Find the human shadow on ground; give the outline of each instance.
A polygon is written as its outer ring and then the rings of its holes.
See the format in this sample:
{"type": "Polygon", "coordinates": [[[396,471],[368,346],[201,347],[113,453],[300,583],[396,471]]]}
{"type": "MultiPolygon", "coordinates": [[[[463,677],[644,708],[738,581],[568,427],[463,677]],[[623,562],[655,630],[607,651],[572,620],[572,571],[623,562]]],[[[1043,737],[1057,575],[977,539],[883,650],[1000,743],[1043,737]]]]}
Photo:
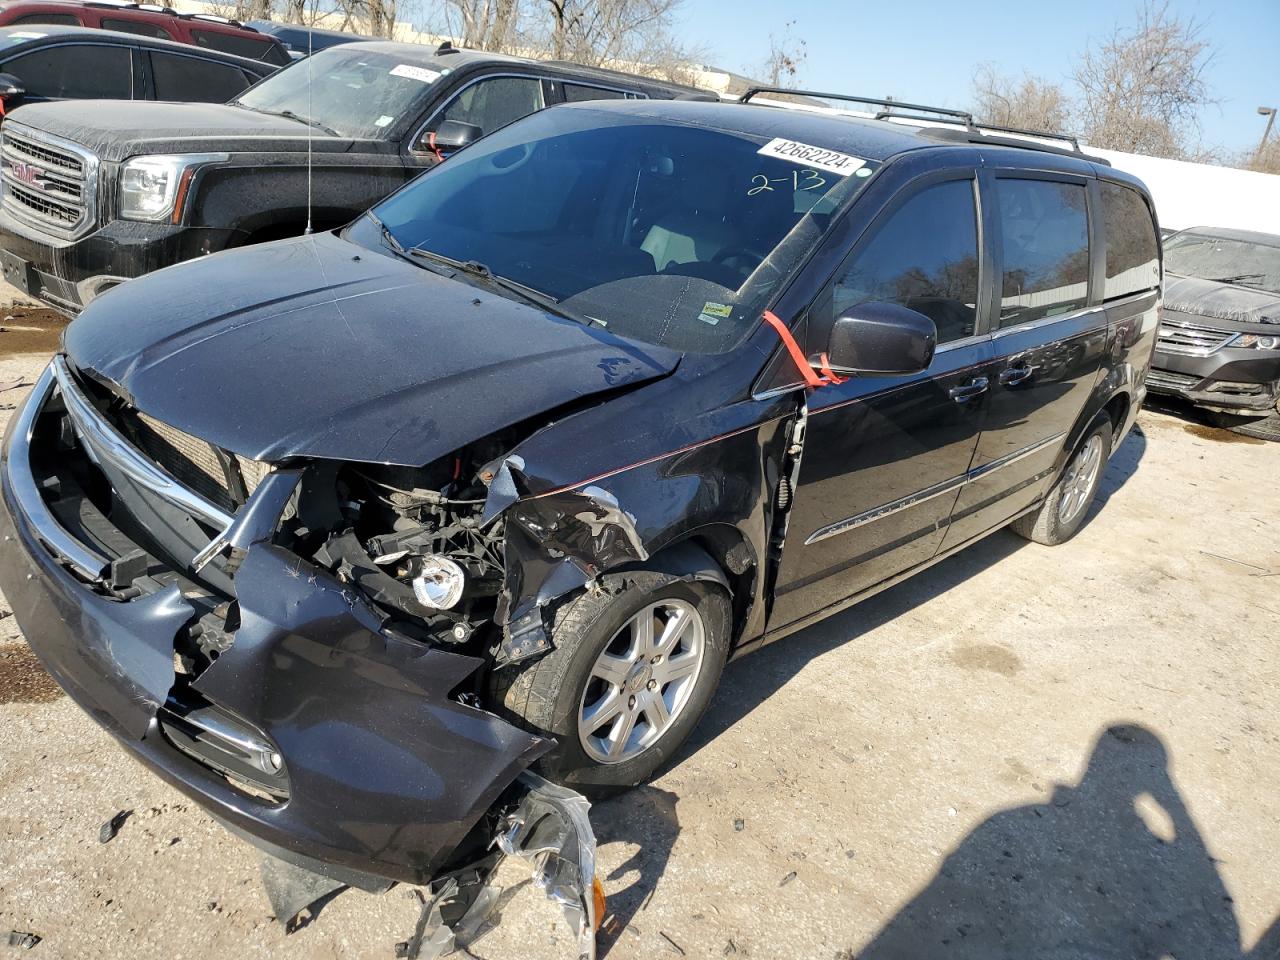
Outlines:
{"type": "Polygon", "coordinates": [[[861,951],[840,954],[858,960],[915,960],[944,956],[956,960],[1150,960],[1275,960],[1280,954],[1280,932],[1276,924],[1247,955],[1244,951],[1232,903],[1212,857],[1170,774],[1167,752],[1158,735],[1141,726],[1120,723],[1105,730],[1098,738],[1081,781],[1074,786],[1058,785],[1050,800],[998,812],[974,829],[943,862],[934,877],[861,951]]]}

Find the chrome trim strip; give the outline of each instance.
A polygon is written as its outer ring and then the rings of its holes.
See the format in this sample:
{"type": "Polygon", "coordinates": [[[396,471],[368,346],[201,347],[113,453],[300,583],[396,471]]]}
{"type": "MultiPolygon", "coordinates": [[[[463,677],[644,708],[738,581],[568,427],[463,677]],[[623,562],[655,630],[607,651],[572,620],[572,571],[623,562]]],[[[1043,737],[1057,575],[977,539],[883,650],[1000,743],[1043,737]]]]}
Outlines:
{"type": "Polygon", "coordinates": [[[44,544],[56,558],[66,563],[83,579],[93,582],[101,580],[108,566],[107,559],[70,536],[55,519],[47,507],[33,477],[30,460],[30,444],[35,424],[52,391],[56,379],[52,362],[42,373],[23,406],[17,422],[14,426],[7,458],[6,468],[17,506],[25,516],[34,536],[44,544]]]}
{"type": "Polygon", "coordinates": [[[1088,314],[1101,312],[1105,315],[1106,305],[1095,305],[1086,307],[1064,314],[1051,316],[1006,327],[998,327],[990,333],[993,340],[998,340],[1013,334],[1036,330],[1053,325],[1083,318],[1088,314]]]}
{"type": "Polygon", "coordinates": [[[171,503],[222,530],[231,525],[234,517],[181,484],[158,466],[148,460],[112,425],[101,416],[78,389],[62,356],[55,356],[51,364],[60,392],[77,432],[91,454],[106,456],[114,466],[144,487],[171,503]]]}
{"type": "Polygon", "coordinates": [[[821,528],[810,535],[803,543],[807,546],[849,531],[923,503],[989,476],[999,470],[1032,455],[1046,447],[1065,438],[1067,433],[1061,433],[1038,441],[1003,457],[968,471],[964,474],[948,479],[899,499],[821,528]]]}
{"type": "Polygon", "coordinates": [[[1065,438],[1068,435],[1064,432],[1059,434],[1043,439],[1007,455],[972,469],[968,472],[966,482],[973,482],[1036,453],[1045,447],[1065,438]]]}
{"type": "Polygon", "coordinates": [[[804,542],[806,546],[813,544],[875,521],[956,490],[965,485],[968,475],[960,475],[923,489],[907,496],[829,525],[814,532],[804,542]]]}

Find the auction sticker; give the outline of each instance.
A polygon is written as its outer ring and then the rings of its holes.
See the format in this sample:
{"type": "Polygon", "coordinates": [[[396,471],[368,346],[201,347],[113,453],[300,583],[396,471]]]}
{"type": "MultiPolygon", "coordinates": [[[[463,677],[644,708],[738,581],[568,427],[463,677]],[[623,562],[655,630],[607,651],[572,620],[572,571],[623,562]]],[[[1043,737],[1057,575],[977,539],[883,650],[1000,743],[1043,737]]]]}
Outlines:
{"type": "Polygon", "coordinates": [[[783,138],[775,138],[756,152],[761,155],[774,157],[809,167],[814,167],[844,176],[853,173],[866,164],[866,160],[827,149],[783,138]]]}
{"type": "Polygon", "coordinates": [[[400,77],[417,80],[424,83],[431,83],[440,77],[441,73],[430,69],[408,64],[399,64],[389,71],[390,75],[400,77]]]}

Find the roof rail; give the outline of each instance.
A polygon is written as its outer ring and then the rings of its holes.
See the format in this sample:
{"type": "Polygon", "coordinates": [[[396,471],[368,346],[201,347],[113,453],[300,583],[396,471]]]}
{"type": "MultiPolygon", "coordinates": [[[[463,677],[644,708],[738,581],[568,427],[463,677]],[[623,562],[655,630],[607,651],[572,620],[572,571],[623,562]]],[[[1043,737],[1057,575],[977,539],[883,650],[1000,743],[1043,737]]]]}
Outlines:
{"type": "Polygon", "coordinates": [[[1082,152],[1077,135],[1052,132],[978,122],[974,125],[981,131],[987,130],[1018,135],[1058,140],[1069,143],[1075,152],[1082,152]]]}
{"type": "Polygon", "coordinates": [[[924,113],[961,120],[969,127],[974,127],[974,120],[969,112],[887,99],[862,97],[835,93],[792,89],[766,86],[752,86],[740,96],[739,102],[746,103],[759,94],[781,94],[794,96],[829,99],[882,107],[875,115],[875,119],[910,116],[899,112],[903,110],[915,113],[924,113]]]}

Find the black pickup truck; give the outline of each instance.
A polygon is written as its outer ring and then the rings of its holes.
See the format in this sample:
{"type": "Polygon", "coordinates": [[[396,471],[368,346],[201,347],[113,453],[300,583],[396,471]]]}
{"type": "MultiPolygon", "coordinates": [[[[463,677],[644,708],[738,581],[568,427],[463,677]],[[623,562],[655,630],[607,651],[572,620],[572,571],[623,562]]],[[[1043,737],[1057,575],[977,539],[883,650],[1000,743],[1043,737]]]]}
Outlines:
{"type": "Polygon", "coordinates": [[[696,94],[694,90],[606,70],[404,43],[370,42],[332,47],[279,72],[225,105],[89,101],[32,105],[15,111],[4,125],[0,157],[4,183],[0,213],[0,260],[6,281],[70,315],[110,287],[165,266],[222,249],[304,233],[309,217],[316,230],[342,225],[455,150],[523,116],[555,103],[602,99],[671,98],[696,94]]]}

